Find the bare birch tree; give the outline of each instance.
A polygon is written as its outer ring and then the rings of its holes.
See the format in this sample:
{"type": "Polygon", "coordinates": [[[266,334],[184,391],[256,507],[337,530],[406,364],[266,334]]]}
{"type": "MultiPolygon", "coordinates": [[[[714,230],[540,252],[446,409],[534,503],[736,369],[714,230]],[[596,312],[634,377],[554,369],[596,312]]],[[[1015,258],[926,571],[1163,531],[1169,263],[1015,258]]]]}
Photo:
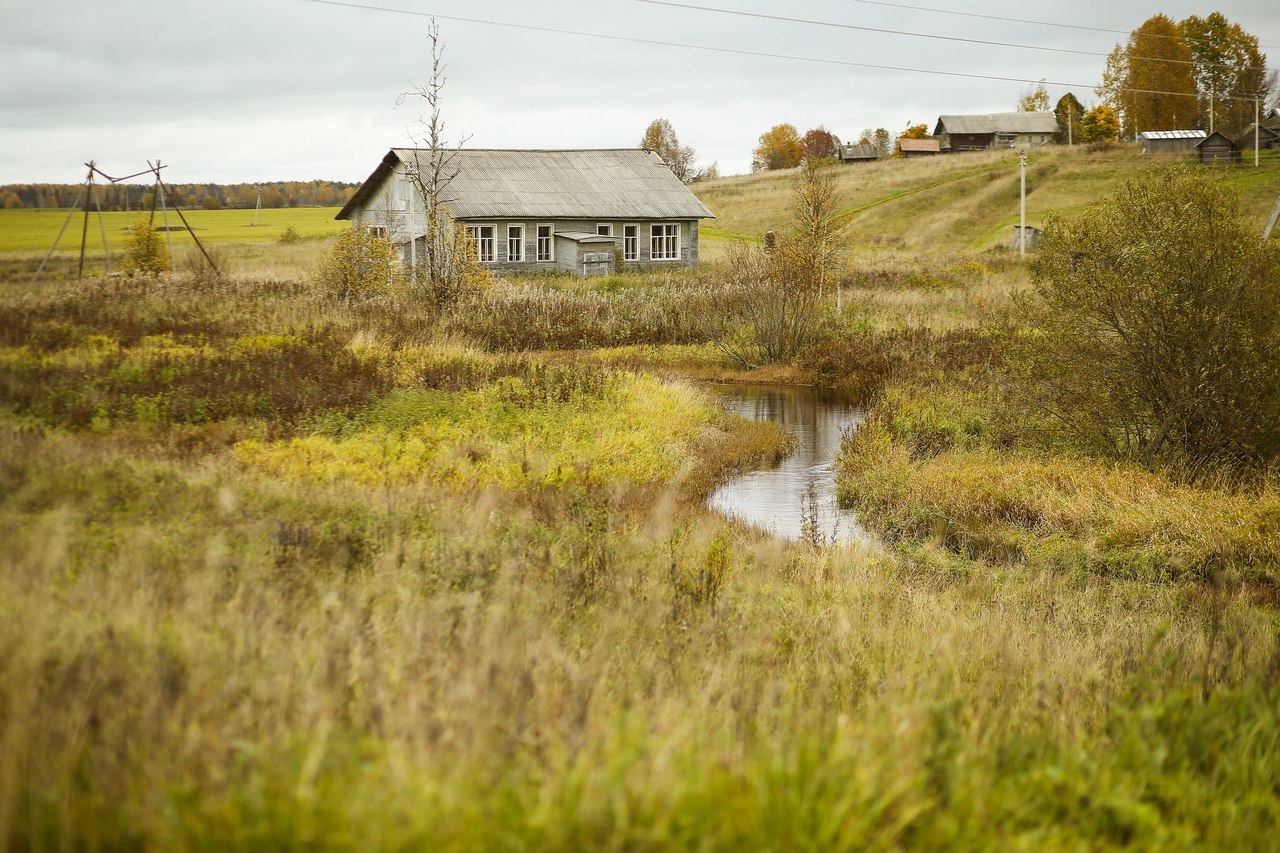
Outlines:
{"type": "MultiPolygon", "coordinates": [[[[406,129],[413,146],[412,162],[408,164],[407,175],[411,188],[422,199],[424,210],[423,252],[409,275],[415,286],[426,291],[427,297],[438,306],[448,305],[468,290],[487,281],[490,273],[478,265],[474,249],[464,230],[450,215],[448,205],[455,200],[448,189],[458,173],[457,155],[469,137],[462,137],[455,144],[447,141],[441,108],[442,96],[447,80],[444,58],[445,45],[436,20],[432,17],[428,30],[431,52],[431,73],[428,82],[401,94],[397,100],[397,106],[411,99],[417,99],[426,105],[426,112],[406,129]]],[[[416,214],[409,215],[409,238],[417,242],[416,214]]]]}

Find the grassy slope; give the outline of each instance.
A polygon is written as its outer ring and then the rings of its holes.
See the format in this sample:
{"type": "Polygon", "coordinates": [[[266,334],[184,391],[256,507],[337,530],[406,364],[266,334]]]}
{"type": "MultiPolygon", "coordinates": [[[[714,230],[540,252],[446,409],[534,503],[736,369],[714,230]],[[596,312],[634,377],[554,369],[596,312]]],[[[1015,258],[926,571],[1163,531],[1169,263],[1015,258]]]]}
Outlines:
{"type": "MultiPolygon", "coordinates": [[[[1009,150],[907,160],[892,160],[838,168],[838,184],[849,210],[855,212],[859,244],[933,252],[961,252],[1008,242],[1019,215],[1017,154],[1009,150]]],[[[1133,145],[1100,152],[1054,147],[1031,152],[1028,171],[1028,223],[1039,226],[1047,213],[1071,214],[1110,194],[1121,181],[1152,165],[1152,158],[1142,156],[1133,145]]],[[[755,238],[767,231],[784,229],[794,169],[780,172],[728,178],[693,186],[696,193],[718,217],[703,228],[714,258],[718,241],[739,238],[755,238]]],[[[1220,167],[1220,171],[1243,192],[1248,207],[1261,226],[1280,192],[1280,152],[1264,152],[1257,171],[1250,160],[1240,166],[1220,167]]]]}

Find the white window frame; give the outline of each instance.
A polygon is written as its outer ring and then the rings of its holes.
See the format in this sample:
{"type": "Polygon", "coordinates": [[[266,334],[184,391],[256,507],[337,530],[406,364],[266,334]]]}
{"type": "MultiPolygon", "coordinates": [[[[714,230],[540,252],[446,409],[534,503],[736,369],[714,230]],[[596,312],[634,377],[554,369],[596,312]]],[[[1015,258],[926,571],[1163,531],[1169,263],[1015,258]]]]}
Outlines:
{"type": "Polygon", "coordinates": [[[681,231],[679,222],[666,222],[662,223],[650,223],[650,261],[679,261],[681,256],[681,231]],[[674,229],[672,234],[665,233],[667,229],[674,229]],[[667,249],[673,249],[674,254],[669,253],[667,249]],[[654,250],[661,245],[661,251],[654,250]]]}
{"type": "Polygon", "coordinates": [[[524,241],[525,227],[523,223],[508,223],[506,241],[508,262],[524,262],[526,255],[524,241]],[[512,247],[512,232],[518,232],[515,245],[517,249],[517,253],[513,256],[511,251],[512,247]]]}
{"type": "Polygon", "coordinates": [[[466,230],[469,238],[475,241],[477,261],[481,263],[496,263],[496,223],[476,223],[466,225],[466,230]],[[483,237],[480,231],[485,228],[493,229],[489,238],[489,258],[485,258],[483,237]]]}
{"type": "Polygon", "coordinates": [[[634,223],[626,223],[623,227],[622,256],[624,261],[640,261],[639,233],[639,225],[634,223]],[[628,231],[633,232],[628,236],[628,231]]]}
{"type": "Polygon", "coordinates": [[[596,228],[596,236],[606,236],[613,237],[612,228],[612,223],[597,223],[596,228]]]}
{"type": "Polygon", "coordinates": [[[535,257],[537,262],[554,262],[555,258],[555,232],[553,223],[537,223],[535,234],[536,246],[535,257]],[[543,228],[547,229],[547,235],[544,239],[540,233],[543,228]],[[544,254],[542,240],[546,239],[546,251],[544,254]]]}

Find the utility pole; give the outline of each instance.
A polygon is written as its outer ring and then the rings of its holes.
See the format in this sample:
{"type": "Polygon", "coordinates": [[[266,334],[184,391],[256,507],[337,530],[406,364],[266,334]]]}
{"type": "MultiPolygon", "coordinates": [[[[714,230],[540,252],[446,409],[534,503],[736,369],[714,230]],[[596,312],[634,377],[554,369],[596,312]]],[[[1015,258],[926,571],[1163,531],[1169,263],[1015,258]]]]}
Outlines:
{"type": "Polygon", "coordinates": [[[1073,103],[1068,99],[1068,145],[1073,146],[1073,130],[1072,126],[1073,122],[1073,103]]]}
{"type": "Polygon", "coordinates": [[[406,168],[406,176],[409,180],[406,188],[407,192],[408,220],[408,233],[410,244],[410,277],[416,280],[417,269],[416,248],[416,230],[414,197],[417,187],[418,171],[411,165],[406,168]]]}
{"type": "Polygon", "coordinates": [[[255,185],[257,196],[254,217],[251,225],[256,226],[260,225],[260,215],[262,207],[262,200],[263,188],[261,184],[255,185]]]}
{"type": "Polygon", "coordinates": [[[1260,113],[1259,115],[1260,104],[1259,99],[1255,96],[1255,120],[1254,124],[1255,132],[1255,160],[1254,164],[1255,168],[1259,166],[1260,131],[1259,123],[1260,121],[1260,113]]]}
{"type": "Polygon", "coordinates": [[[1019,257],[1025,259],[1026,232],[1026,176],[1027,156],[1024,150],[1020,155],[1020,216],[1019,239],[1019,257]]]}
{"type": "Polygon", "coordinates": [[[1211,89],[1210,93],[1209,106],[1209,133],[1211,136],[1214,132],[1214,94],[1211,89]]]}

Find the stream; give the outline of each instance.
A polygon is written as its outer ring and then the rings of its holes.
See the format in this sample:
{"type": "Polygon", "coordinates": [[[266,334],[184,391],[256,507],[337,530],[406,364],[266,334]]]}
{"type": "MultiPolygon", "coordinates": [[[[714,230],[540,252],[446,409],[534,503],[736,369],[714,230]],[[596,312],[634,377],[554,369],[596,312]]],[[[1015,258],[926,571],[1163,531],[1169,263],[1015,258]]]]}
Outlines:
{"type": "Polygon", "coordinates": [[[750,420],[774,422],[798,438],[796,449],[778,465],[739,476],[720,487],[708,500],[709,508],[791,540],[801,538],[810,485],[815,496],[818,527],[825,539],[846,542],[864,539],[866,535],[852,511],[840,509],[836,503],[834,462],[844,431],[855,428],[865,414],[846,395],[800,386],[708,385],[708,389],[719,396],[725,410],[750,420]]]}

